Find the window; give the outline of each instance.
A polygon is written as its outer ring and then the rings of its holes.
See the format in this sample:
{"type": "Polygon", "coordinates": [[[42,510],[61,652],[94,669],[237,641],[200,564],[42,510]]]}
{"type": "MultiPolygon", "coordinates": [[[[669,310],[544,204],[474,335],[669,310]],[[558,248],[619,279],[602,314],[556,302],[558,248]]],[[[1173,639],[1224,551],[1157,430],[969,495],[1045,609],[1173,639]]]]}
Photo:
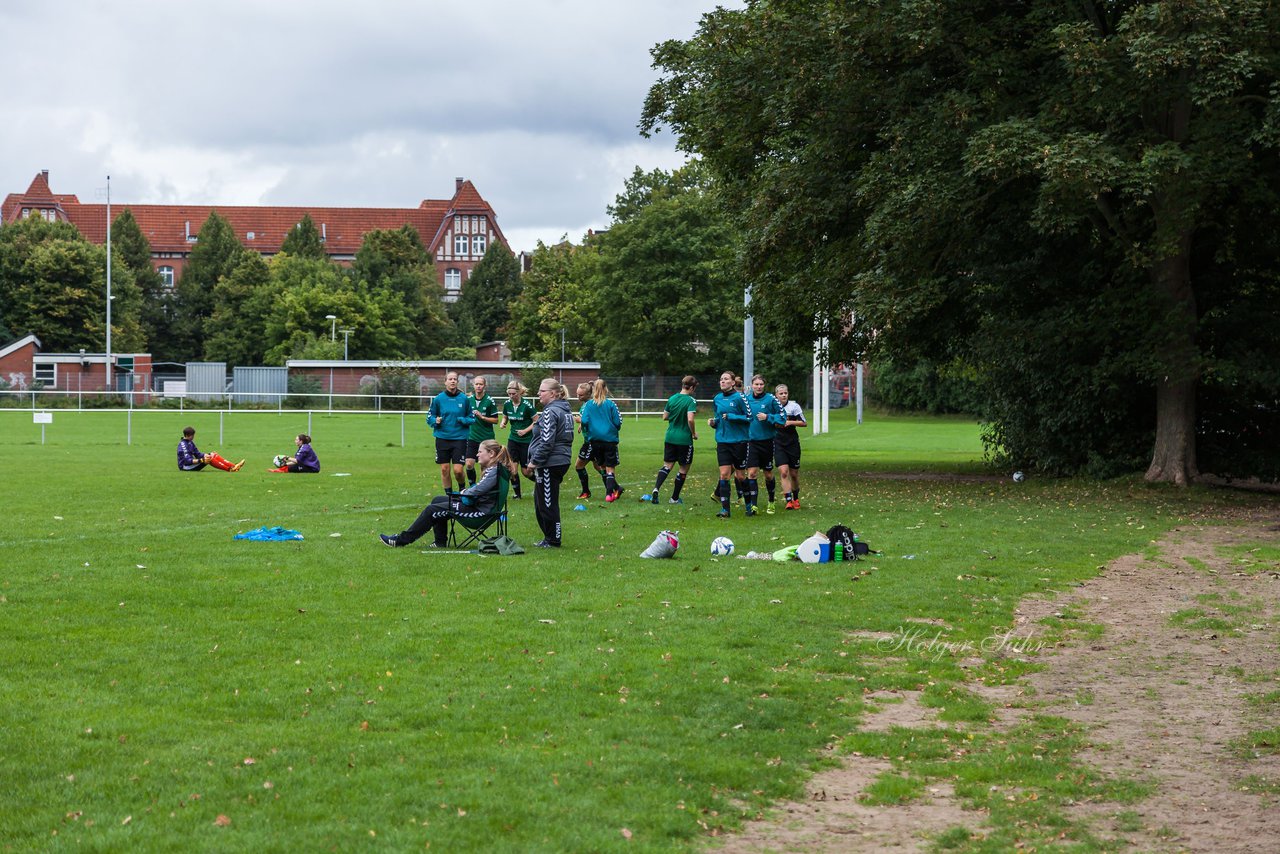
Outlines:
{"type": "Polygon", "coordinates": [[[466,256],[468,250],[469,240],[467,236],[459,234],[455,238],[454,255],[466,256]]]}
{"type": "Polygon", "coordinates": [[[42,384],[44,388],[52,389],[57,387],[57,368],[56,363],[38,363],[33,363],[33,379],[42,384]]]}
{"type": "Polygon", "coordinates": [[[161,278],[163,286],[165,290],[172,290],[174,286],[174,267],[165,265],[158,268],[158,272],[161,278]]]}
{"type": "Polygon", "coordinates": [[[456,268],[450,268],[445,271],[445,299],[455,299],[461,291],[461,271],[456,268]]]}
{"type": "Polygon", "coordinates": [[[21,219],[27,219],[30,217],[31,211],[29,208],[23,208],[21,212],[21,219]]]}
{"type": "Polygon", "coordinates": [[[478,256],[483,256],[485,252],[486,238],[482,235],[476,235],[472,237],[472,254],[478,256]]]}

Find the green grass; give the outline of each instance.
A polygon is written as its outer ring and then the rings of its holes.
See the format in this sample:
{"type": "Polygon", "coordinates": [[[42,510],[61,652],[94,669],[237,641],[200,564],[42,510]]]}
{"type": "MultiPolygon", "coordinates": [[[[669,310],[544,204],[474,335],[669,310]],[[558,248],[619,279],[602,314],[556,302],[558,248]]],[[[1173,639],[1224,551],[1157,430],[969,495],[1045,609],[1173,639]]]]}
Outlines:
{"type": "MultiPolygon", "coordinates": [[[[43,443],[29,412],[0,412],[0,465],[8,492],[0,552],[4,725],[0,732],[0,849],[338,849],[663,850],[698,846],[780,798],[797,796],[832,742],[892,758],[903,797],[930,779],[952,779],[964,800],[991,812],[991,833],[967,844],[956,831],[944,844],[1000,847],[1009,840],[1088,839],[1054,805],[1082,795],[1125,803],[1142,792],[1142,783],[1100,780],[1072,759],[1082,740],[1064,721],[1034,719],[1013,734],[994,735],[985,722],[991,709],[964,687],[966,680],[1012,681],[1034,664],[992,649],[990,639],[1008,633],[1017,601],[1077,584],[1119,554],[1138,552],[1173,524],[1265,498],[1150,486],[1129,478],[1110,482],[862,478],[860,472],[983,474],[977,426],[960,420],[878,416],[855,426],[847,410],[836,414],[831,435],[804,439],[803,511],[722,522],[712,518],[713,445],[701,440],[684,507],[634,501],[652,482],[662,444],[657,422],[627,420],[622,433],[622,504],[593,500],[576,513],[572,474],[562,494],[566,549],[508,559],[384,549],[374,535],[403,528],[440,485],[421,416],[399,417],[262,412],[56,412],[43,443]],[[837,523],[848,524],[884,555],[854,564],[816,566],[710,558],[708,541],[727,533],[742,553],[777,549],[837,523]],[[920,689],[952,729],[857,735],[864,690],[920,689]],[[197,426],[200,447],[250,461],[241,474],[176,472],[173,446],[184,423],[197,426]],[[309,431],[325,468],[319,478],[266,474],[267,460],[309,431]],[[922,619],[938,621],[937,644],[877,645],[853,632],[906,633],[922,619]],[[302,543],[233,542],[235,532],[275,523],[303,531],[302,543]],[[681,531],[682,549],[674,561],[637,558],[662,527],[681,531]],[[989,658],[980,669],[960,666],[972,656],[989,658]]],[[[526,547],[539,537],[529,500],[512,503],[511,534],[526,547]]]]}

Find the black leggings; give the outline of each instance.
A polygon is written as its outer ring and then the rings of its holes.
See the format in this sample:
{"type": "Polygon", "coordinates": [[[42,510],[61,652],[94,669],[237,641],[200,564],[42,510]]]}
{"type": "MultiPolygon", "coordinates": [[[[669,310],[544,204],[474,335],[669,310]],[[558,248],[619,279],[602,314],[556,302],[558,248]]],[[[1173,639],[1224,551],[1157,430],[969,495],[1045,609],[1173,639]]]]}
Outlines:
{"type": "Polygon", "coordinates": [[[452,509],[451,500],[446,496],[436,496],[421,512],[415,521],[404,531],[397,535],[397,542],[402,546],[411,544],[424,535],[428,529],[434,529],[434,541],[437,546],[447,545],[447,528],[449,518],[481,518],[491,515],[490,512],[452,509]]]}
{"type": "Polygon", "coordinates": [[[535,512],[538,523],[546,541],[557,546],[561,544],[561,520],[559,504],[559,493],[561,481],[570,466],[566,464],[535,469],[535,512]]]}

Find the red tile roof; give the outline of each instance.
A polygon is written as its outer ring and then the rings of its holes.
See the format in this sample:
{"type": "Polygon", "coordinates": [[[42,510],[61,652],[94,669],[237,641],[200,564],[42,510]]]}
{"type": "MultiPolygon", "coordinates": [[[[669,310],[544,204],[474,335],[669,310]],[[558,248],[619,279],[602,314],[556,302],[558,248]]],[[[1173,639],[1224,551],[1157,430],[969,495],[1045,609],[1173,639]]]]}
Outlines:
{"type": "MultiPolygon", "coordinates": [[[[505,244],[492,209],[469,181],[461,181],[452,200],[424,200],[416,208],[358,208],[192,205],[112,204],[112,219],[128,207],[156,253],[187,253],[208,216],[214,210],[230,223],[243,245],[268,255],[277,252],[289,231],[308,214],[324,236],[326,249],[329,255],[355,255],[366,232],[377,229],[397,229],[406,224],[413,226],[433,255],[446,230],[452,214],[486,214],[491,231],[505,244]]],[[[25,194],[9,194],[0,210],[4,223],[18,218],[21,208],[56,207],[93,243],[103,244],[106,236],[106,204],[81,204],[75,195],[53,195],[45,171],[38,174],[25,194]]]]}

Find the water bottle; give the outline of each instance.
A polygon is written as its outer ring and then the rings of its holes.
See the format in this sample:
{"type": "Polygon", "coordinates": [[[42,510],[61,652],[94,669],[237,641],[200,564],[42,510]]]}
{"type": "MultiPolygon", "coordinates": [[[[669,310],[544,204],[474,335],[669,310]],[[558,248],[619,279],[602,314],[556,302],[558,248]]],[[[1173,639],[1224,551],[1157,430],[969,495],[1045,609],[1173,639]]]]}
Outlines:
{"type": "Polygon", "coordinates": [[[844,550],[843,543],[838,541],[835,545],[834,552],[834,561],[839,562],[844,560],[844,550]]]}

